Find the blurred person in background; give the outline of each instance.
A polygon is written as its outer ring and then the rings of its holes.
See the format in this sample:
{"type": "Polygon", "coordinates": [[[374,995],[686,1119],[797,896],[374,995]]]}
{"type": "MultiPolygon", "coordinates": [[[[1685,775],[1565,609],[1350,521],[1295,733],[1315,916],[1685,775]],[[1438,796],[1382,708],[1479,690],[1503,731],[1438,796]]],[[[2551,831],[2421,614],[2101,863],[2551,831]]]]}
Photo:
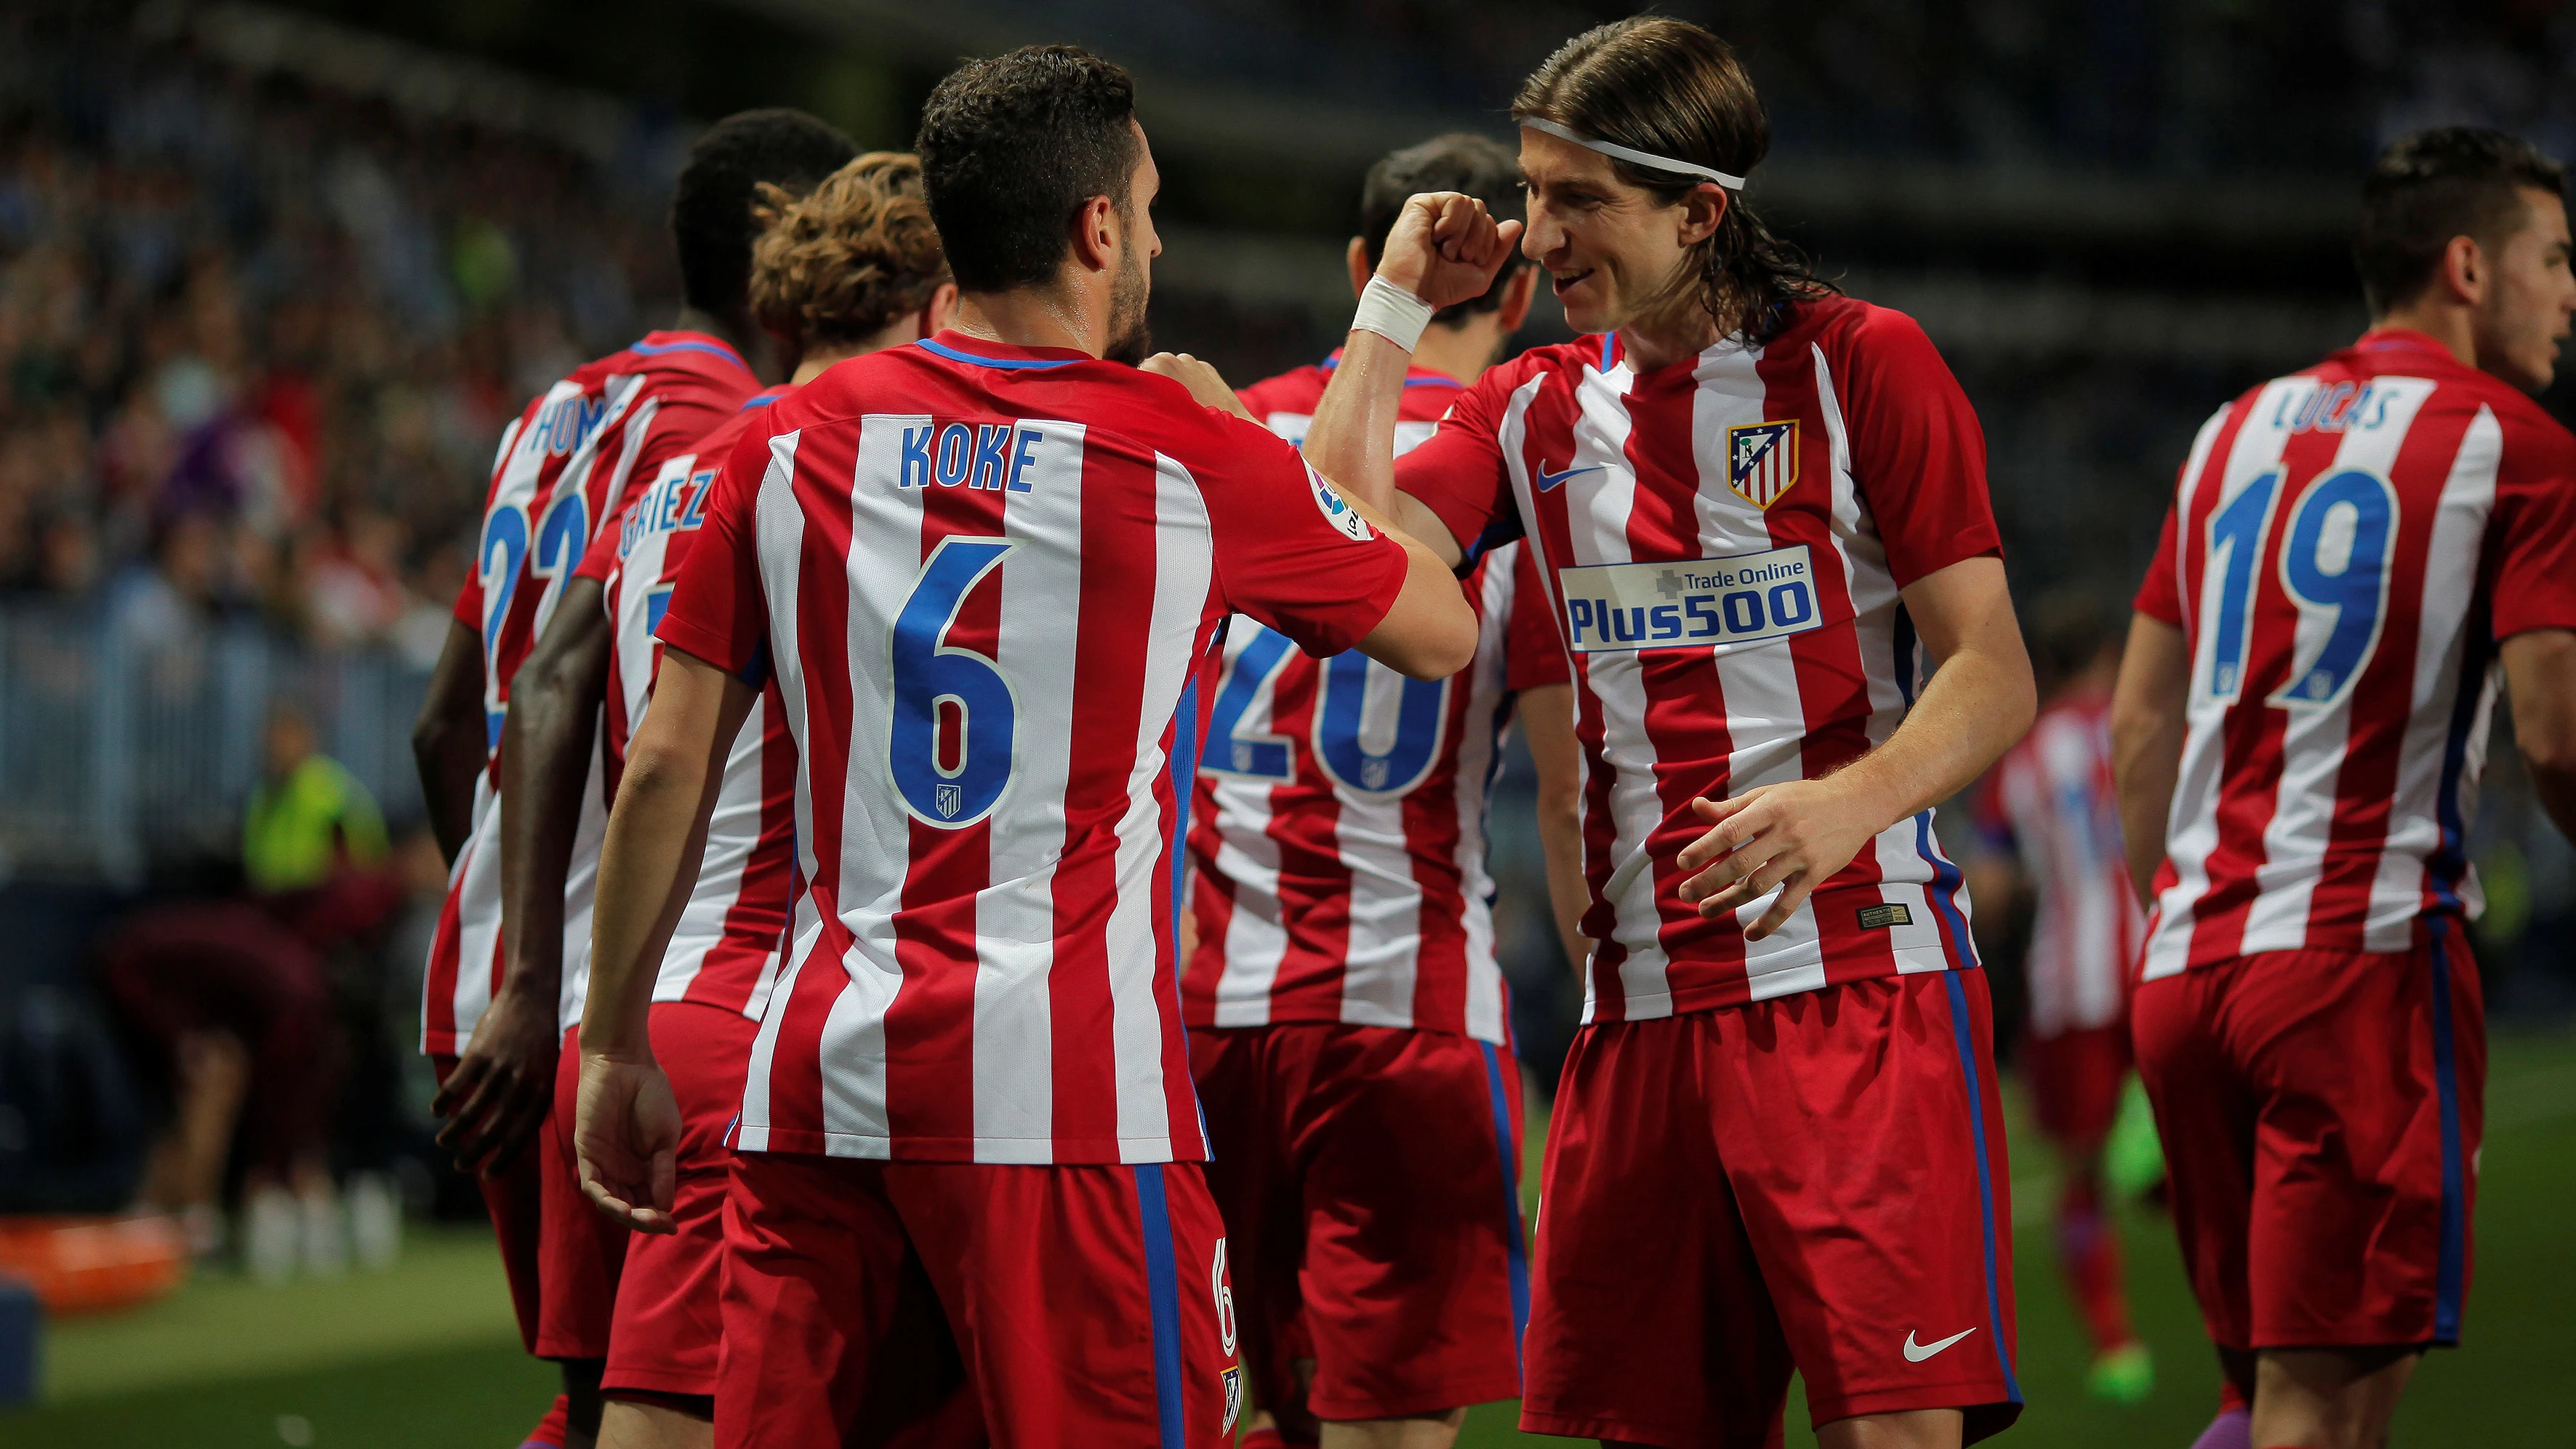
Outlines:
{"type": "Polygon", "coordinates": [[[2503,685],[2534,795],[2563,833],[2576,827],[2576,439],[2532,399],[2550,385],[2576,306],[2563,166],[2512,134],[2455,126],[2410,134],[2385,148],[2366,178],[2354,254],[2372,321],[2362,338],[2306,370],[2260,384],[2207,420],[2180,470],[2156,559],[2139,590],[2113,707],[2116,766],[2132,881],[2153,906],[2132,1014],[2135,1055],[2164,1143],[2182,1257],[2225,1374],[2228,1397],[2202,1448],[2372,1449],[2385,1443],[2403,1391],[2426,1350],[2461,1341],[2485,1107],[2486,1035],[2481,976],[2464,935],[2482,900],[2466,858],[2492,707],[2503,685]]]}
{"type": "Polygon", "coordinates": [[[1982,943],[2023,911],[2032,918],[2022,965],[2028,1003],[2019,1061],[2039,1126],[2059,1150],[2061,1174],[2055,1226],[2059,1264],[2094,1345],[2088,1391],[2116,1403],[2137,1404],[2153,1392],[2153,1357],[2131,1329],[2116,1222],[2106,1197],[2104,1153],[2120,1111],[2130,1067],[2128,979],[2143,939],[2143,918],[2128,873],[2111,765],[2110,702],[2121,642],[2114,614],[2090,594],[2069,591],[2045,595],[2032,606],[2029,629],[2042,706],[2032,729],[1988,772],[1971,805],[1979,848],[1965,869],[1982,943]]]}
{"type": "MultiPolygon", "coordinates": [[[[433,1111],[449,1120],[438,1140],[482,1180],[529,1351],[562,1364],[566,1393],[531,1435],[534,1442],[587,1449],[598,1429],[598,1386],[625,1235],[587,1206],[571,1174],[570,1119],[557,1111],[557,1065],[578,1015],[588,963],[590,870],[503,895],[506,807],[504,730],[513,679],[562,600],[585,553],[651,477],[636,465],[645,452],[703,436],[781,370],[775,344],[753,318],[747,296],[759,187],[766,182],[800,195],[858,153],[845,134],[800,111],[758,109],[728,117],[700,136],[678,178],[669,220],[686,296],[677,324],[577,369],[531,402],[503,438],[487,495],[483,532],[413,737],[430,818],[452,863],[451,885],[425,980],[422,1045],[440,1069],[433,1111]]],[[[606,818],[599,755],[588,747],[569,769],[585,788],[577,830],[595,842],[606,818]]]]}
{"type": "Polygon", "coordinates": [[[1495,222],[1472,197],[1416,196],[1397,222],[1306,439],[1310,459],[1456,563],[1523,534],[1540,556],[1573,668],[1585,770],[1588,1010],[1564,1070],[1548,1145],[1521,1418],[1526,1431],[1668,1446],[1777,1439],[1792,1371],[1802,1371],[1822,1445],[1953,1446],[1998,1432],[2016,1419],[2009,1193],[1988,989],[1969,940],[1958,874],[1934,842],[1932,805],[1967,785],[2027,728],[2035,701],[1987,493],[1982,429],[1955,380],[1912,318],[1842,296],[1773,236],[1739,193],[1770,139],[1753,83],[1724,41],[1684,21],[1649,16],[1586,31],[1541,64],[1516,99],[1529,226],[1495,222]],[[1389,463],[1409,356],[1436,308],[1485,292],[1513,241],[1546,271],[1580,341],[1526,351],[1465,390],[1429,441],[1389,463]]]}
{"type": "MultiPolygon", "coordinates": [[[[250,895],[240,900],[170,902],[148,907],[106,937],[98,956],[101,984],[125,1020],[144,1038],[175,1092],[176,1126],[154,1151],[143,1196],[151,1206],[181,1214],[201,1255],[223,1246],[219,1204],[225,1164],[237,1131],[244,1141],[243,1255],[256,1277],[278,1282],[298,1269],[324,1276],[346,1270],[352,1229],[330,1170],[328,1139],[346,1047],[336,1018],[328,962],[335,953],[375,942],[402,900],[382,819],[373,798],[340,764],[319,753],[309,717],[291,701],[273,703],[264,739],[264,769],[243,816],[242,859],[250,895]]],[[[372,1267],[390,1261],[399,1233],[397,1208],[384,1181],[370,1176],[354,1195],[357,1255],[372,1267]]]]}
{"type": "MultiPolygon", "coordinates": [[[[935,334],[952,321],[957,299],[922,192],[918,158],[879,151],[852,160],[800,198],[773,184],[760,187],[748,301],[789,379],[754,396],[710,432],[683,445],[656,437],[636,465],[650,480],[593,546],[516,679],[505,727],[503,900],[516,904],[595,871],[596,835],[582,832],[585,767],[594,747],[603,754],[605,791],[613,799],[633,730],[645,713],[662,652],[652,633],[704,517],[706,493],[735,445],[773,403],[840,361],[935,334]]],[[[646,1234],[625,1243],[603,1376],[602,1446],[710,1444],[721,1327],[719,1292],[730,1122],[738,1115],[753,1036],[778,972],[794,867],[794,749],[774,680],[748,715],[727,759],[696,885],[653,979],[648,1029],[681,1123],[671,1198],[646,1234]]],[[[557,1121],[573,1119],[580,1076],[577,1035],[568,1032],[554,1086],[557,1121]]],[[[569,1155],[548,1170],[574,1173],[569,1155]]]]}
{"type": "MultiPolygon", "coordinates": [[[[1521,1083],[1494,941],[1484,825],[1497,758],[1517,713],[1540,771],[1550,882],[1560,897],[1582,894],[1572,693],[1546,593],[1520,544],[1490,552],[1463,579],[1481,622],[1477,661],[1451,680],[1414,683],[1355,652],[1320,661],[1248,617],[1229,621],[1190,835],[1194,940],[1181,987],[1193,1069],[1212,1145],[1207,1179],[1224,1217],[1254,1406],[1245,1445],[1447,1445],[1471,1404],[1517,1396],[1528,1283],[1519,1193],[1521,1083]],[[1365,743],[1371,719],[1394,726],[1382,752],[1365,743]]],[[[1406,375],[1393,445],[1398,455],[1425,440],[1459,392],[1485,373],[1528,312],[1535,272],[1514,259],[1483,292],[1435,315],[1406,375]]],[[[1348,258],[1354,292],[1363,292],[1408,197],[1427,191],[1466,192],[1500,215],[1519,211],[1519,175],[1511,151],[1484,137],[1452,134],[1383,157],[1368,171],[1348,258]]],[[[1297,444],[1341,354],[1241,390],[1245,415],[1297,444]]]]}

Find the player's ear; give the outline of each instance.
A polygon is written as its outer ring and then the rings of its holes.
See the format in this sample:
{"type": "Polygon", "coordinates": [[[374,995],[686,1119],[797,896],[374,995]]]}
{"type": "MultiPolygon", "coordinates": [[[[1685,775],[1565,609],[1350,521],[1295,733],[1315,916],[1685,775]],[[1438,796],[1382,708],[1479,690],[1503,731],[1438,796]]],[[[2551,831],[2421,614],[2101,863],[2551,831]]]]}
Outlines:
{"type": "Polygon", "coordinates": [[[1724,188],[1714,183],[1702,183],[1681,199],[1680,243],[1685,248],[1696,245],[1716,232],[1731,204],[1731,197],[1724,188]]]}
{"type": "Polygon", "coordinates": [[[2487,281],[2487,266],[2482,250],[2475,238],[2466,235],[2454,236],[2446,245],[2441,260],[2441,283],[2456,300],[2473,305],[2481,302],[2487,281]]]}
{"type": "Polygon", "coordinates": [[[1073,223],[1071,260],[1081,270],[1094,273],[1114,271],[1121,235],[1113,202],[1107,195],[1092,196],[1077,212],[1073,223]]]}
{"type": "Polygon", "coordinates": [[[1363,293],[1373,273],[1373,268],[1368,259],[1365,239],[1356,235],[1349,240],[1346,250],[1346,262],[1355,298],[1363,293]]]}

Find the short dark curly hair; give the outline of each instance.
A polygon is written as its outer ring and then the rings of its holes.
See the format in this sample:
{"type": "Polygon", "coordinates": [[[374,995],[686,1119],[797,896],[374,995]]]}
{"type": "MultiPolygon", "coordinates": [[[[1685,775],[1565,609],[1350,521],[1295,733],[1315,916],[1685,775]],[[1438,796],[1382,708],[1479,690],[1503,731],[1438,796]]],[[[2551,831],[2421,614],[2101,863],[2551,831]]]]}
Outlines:
{"type": "Polygon", "coordinates": [[[1106,196],[1125,216],[1140,144],[1133,128],[1134,84],[1126,70],[1076,46],[1031,46],[994,58],[970,61],[940,82],[926,102],[915,147],[922,163],[926,195],[957,283],[962,290],[992,292],[1047,282],[1055,276],[1070,246],[1070,222],[1093,197],[1106,196]]]}
{"type": "Polygon", "coordinates": [[[2401,138],[2381,153],[2365,182],[2361,219],[2353,251],[2371,313],[2377,317],[2417,297],[2429,284],[2451,239],[2466,234],[2488,247],[2499,243],[2521,217],[2520,191],[2527,187],[2563,197],[2566,169],[2521,138],[2502,131],[2465,126],[2428,129],[2401,138]]]}
{"type": "MultiPolygon", "coordinates": [[[[1454,132],[1390,153],[1372,165],[1364,181],[1360,211],[1360,234],[1372,267],[1381,261],[1393,226],[1409,197],[1422,192],[1451,191],[1475,197],[1499,220],[1522,217],[1524,208],[1519,162],[1511,150],[1486,136],[1454,132]]],[[[1511,278],[1527,261],[1516,247],[1510,253],[1485,294],[1441,309],[1434,319],[1444,323],[1460,323],[1473,314],[1495,311],[1511,278]]]]}
{"type": "Polygon", "coordinates": [[[754,241],[762,227],[753,214],[757,190],[764,182],[800,197],[859,154],[858,146],[844,132],[805,112],[773,107],[736,113],[714,124],[695,141],[676,184],[670,216],[685,301],[691,308],[724,317],[745,306],[754,241]]]}

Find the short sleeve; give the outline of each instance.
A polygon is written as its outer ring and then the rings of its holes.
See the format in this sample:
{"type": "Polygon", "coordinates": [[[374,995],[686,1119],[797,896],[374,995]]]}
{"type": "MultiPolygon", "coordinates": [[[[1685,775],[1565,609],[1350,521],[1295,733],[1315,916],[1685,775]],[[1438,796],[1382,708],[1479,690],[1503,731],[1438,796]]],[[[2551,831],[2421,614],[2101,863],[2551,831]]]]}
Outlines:
{"type": "Polygon", "coordinates": [[[1227,414],[1210,414],[1217,421],[1219,442],[1191,464],[1208,511],[1218,580],[1227,606],[1282,632],[1312,656],[1325,657],[1346,651],[1380,623],[1392,607],[1410,568],[1405,547],[1367,523],[1293,448],[1258,425],[1227,414]]]}
{"type": "Polygon", "coordinates": [[[2179,592],[2177,550],[2177,514],[2169,505],[2154,557],[2135,597],[2133,607],[2136,612],[2179,628],[2184,626],[2179,592]]]}
{"type": "Polygon", "coordinates": [[[767,610],[760,571],[754,513],[770,455],[768,433],[755,428],[737,444],[714,484],[698,537],[681,566],[669,604],[654,636],[666,645],[684,651],[756,686],[765,680],[768,668],[767,610]]]}
{"type": "MultiPolygon", "coordinates": [[[[2576,629],[2576,442],[2552,425],[2532,465],[2499,490],[2497,512],[2489,534],[2493,637],[2500,640],[2537,629],[2576,629]]],[[[2519,440],[2508,433],[2508,444],[2519,440]]]]}
{"type": "Polygon", "coordinates": [[[1508,561],[1514,575],[1510,614],[1505,624],[1506,687],[1516,692],[1570,682],[1570,669],[1566,650],[1533,548],[1525,543],[1511,551],[1508,561]]]}
{"type": "Polygon", "coordinates": [[[1848,432],[1852,472],[1885,545],[1890,572],[1900,588],[1965,559],[2000,553],[2000,540],[1988,495],[1985,447],[1978,418],[1951,371],[1915,321],[1901,312],[1868,307],[1841,346],[1837,365],[1843,373],[1840,404],[1848,432]]]}
{"type": "Polygon", "coordinates": [[[452,615],[456,622],[479,634],[483,623],[482,608],[481,569],[479,558],[469,564],[465,581],[460,589],[452,609],[452,615]]]}
{"type": "Polygon", "coordinates": [[[1490,546],[1489,531],[1508,506],[1508,477],[1498,432],[1502,403],[1509,395],[1508,383],[1521,377],[1521,369],[1495,368],[1459,395],[1430,438],[1395,460],[1395,486],[1431,510],[1449,530],[1460,549],[1473,558],[1482,542],[1490,546]]]}

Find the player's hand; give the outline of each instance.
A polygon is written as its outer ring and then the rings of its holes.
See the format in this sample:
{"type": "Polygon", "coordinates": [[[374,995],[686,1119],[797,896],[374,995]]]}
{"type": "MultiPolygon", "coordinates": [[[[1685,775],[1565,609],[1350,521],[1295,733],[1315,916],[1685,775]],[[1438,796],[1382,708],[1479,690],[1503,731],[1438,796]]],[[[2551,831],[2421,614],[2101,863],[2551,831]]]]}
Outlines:
{"type": "Polygon", "coordinates": [[[432,1113],[448,1120],[435,1137],[438,1144],[452,1152],[459,1170],[497,1177],[537,1133],[552,1105],[563,1038],[557,1027],[557,1003],[552,997],[506,984],[478,1022],[453,1071],[432,1101],[432,1113]]]}
{"type": "Polygon", "coordinates": [[[1761,940],[1784,925],[1800,908],[1814,888],[1848,864],[1885,822],[1873,825],[1867,809],[1852,802],[1830,777],[1758,787],[1721,803],[1695,796],[1690,808],[1712,827],[1678,853],[1677,864],[1691,873],[1678,888],[1683,901],[1695,903],[1702,918],[1715,919],[1779,889],[1779,897],[1744,933],[1748,940],[1761,940]]]}
{"type": "Polygon", "coordinates": [[[1480,200],[1460,193],[1421,193],[1409,198],[1392,228],[1376,273],[1437,309],[1482,296],[1518,244],[1524,224],[1514,219],[1497,223],[1480,200]]]}
{"type": "Polygon", "coordinates": [[[667,1077],[648,1054],[640,1059],[612,1057],[585,1051],[582,1055],[574,1140],[580,1186],[592,1203],[613,1220],[632,1230],[656,1234],[673,1234],[676,1157],[683,1122],[667,1077]]]}
{"type": "Polygon", "coordinates": [[[1229,412],[1248,421],[1258,422],[1234,391],[1211,364],[1185,353],[1156,353],[1141,364],[1141,370],[1178,381],[1188,389],[1193,398],[1204,406],[1229,412]]]}

